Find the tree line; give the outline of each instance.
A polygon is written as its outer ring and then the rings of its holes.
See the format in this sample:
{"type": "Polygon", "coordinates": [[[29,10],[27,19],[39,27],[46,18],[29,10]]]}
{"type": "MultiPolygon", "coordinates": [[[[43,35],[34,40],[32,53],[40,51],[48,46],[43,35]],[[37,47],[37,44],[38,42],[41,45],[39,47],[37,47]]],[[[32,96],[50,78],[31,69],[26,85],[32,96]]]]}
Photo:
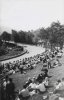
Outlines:
{"type": "Polygon", "coordinates": [[[49,42],[51,46],[51,48],[54,46],[60,46],[60,48],[62,48],[64,43],[64,25],[61,25],[59,21],[55,22],[52,22],[50,26],[46,28],[41,28],[39,32],[38,33],[38,34],[34,33],[34,31],[30,31],[26,32],[27,31],[22,31],[22,30],[17,32],[16,30],[12,30],[12,34],[9,34],[9,33],[5,31],[1,34],[0,39],[7,41],[13,41],[19,43],[33,44],[37,44],[39,39],[44,40],[46,43],[49,42]],[[36,34],[36,38],[35,35],[36,34]]]}
{"type": "Polygon", "coordinates": [[[5,31],[1,34],[0,39],[2,40],[9,41],[13,41],[17,43],[24,43],[29,44],[33,44],[33,40],[34,36],[29,30],[28,32],[20,31],[18,32],[14,30],[12,30],[12,34],[9,34],[9,33],[5,31]]]}

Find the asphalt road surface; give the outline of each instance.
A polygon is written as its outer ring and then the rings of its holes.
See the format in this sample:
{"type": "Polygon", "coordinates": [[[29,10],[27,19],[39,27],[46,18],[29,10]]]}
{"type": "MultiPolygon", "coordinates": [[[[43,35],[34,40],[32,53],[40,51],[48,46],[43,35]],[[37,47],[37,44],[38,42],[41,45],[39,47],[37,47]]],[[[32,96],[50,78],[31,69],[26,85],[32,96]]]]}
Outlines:
{"type": "MultiPolygon", "coordinates": [[[[41,53],[45,51],[45,48],[32,45],[24,45],[26,50],[28,50],[29,53],[27,53],[18,57],[7,60],[1,62],[3,63],[14,62],[12,61],[20,60],[21,58],[21,60],[25,58],[30,57],[32,56],[33,58],[33,56],[41,53]]],[[[22,44],[21,45],[22,47],[22,44]]]]}

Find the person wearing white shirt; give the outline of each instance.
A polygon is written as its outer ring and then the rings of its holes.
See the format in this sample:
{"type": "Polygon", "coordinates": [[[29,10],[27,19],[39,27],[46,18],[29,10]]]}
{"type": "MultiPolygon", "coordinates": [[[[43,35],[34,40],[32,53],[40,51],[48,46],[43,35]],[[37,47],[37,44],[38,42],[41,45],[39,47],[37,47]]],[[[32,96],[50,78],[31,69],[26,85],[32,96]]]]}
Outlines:
{"type": "Polygon", "coordinates": [[[31,89],[36,89],[37,84],[36,83],[35,78],[33,78],[32,81],[33,82],[29,84],[29,87],[31,87],[31,89]]]}
{"type": "Polygon", "coordinates": [[[55,90],[57,90],[61,87],[62,83],[61,85],[61,80],[58,80],[56,84],[55,85],[55,90]]]}
{"type": "Polygon", "coordinates": [[[6,84],[7,84],[5,79],[3,79],[3,85],[6,89],[6,84]]]}
{"type": "Polygon", "coordinates": [[[54,88],[54,93],[57,93],[58,89],[59,91],[62,86],[61,80],[58,80],[56,84],[54,85],[55,89],[54,88]]]}
{"type": "Polygon", "coordinates": [[[49,82],[48,77],[45,77],[45,79],[43,83],[44,83],[47,88],[49,86],[49,82]]]}
{"type": "Polygon", "coordinates": [[[33,89],[37,88],[36,87],[36,84],[35,83],[31,83],[29,86],[33,89]]]}
{"type": "Polygon", "coordinates": [[[36,89],[40,91],[41,92],[45,92],[46,90],[44,83],[42,81],[42,83],[36,86],[36,89]]]}

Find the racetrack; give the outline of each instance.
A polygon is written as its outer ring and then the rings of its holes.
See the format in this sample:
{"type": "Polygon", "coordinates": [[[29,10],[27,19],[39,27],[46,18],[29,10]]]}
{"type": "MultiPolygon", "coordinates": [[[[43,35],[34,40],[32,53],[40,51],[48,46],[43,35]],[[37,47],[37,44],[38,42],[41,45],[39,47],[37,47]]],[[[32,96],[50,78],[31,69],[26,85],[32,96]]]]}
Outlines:
{"type": "MultiPolygon", "coordinates": [[[[45,48],[32,45],[24,45],[25,47],[25,49],[27,49],[29,53],[27,53],[21,56],[7,60],[1,62],[3,63],[14,62],[12,61],[20,60],[21,58],[21,60],[25,58],[30,57],[32,56],[33,58],[33,56],[41,53],[45,51],[45,48]]],[[[21,45],[22,47],[22,44],[21,45]]]]}

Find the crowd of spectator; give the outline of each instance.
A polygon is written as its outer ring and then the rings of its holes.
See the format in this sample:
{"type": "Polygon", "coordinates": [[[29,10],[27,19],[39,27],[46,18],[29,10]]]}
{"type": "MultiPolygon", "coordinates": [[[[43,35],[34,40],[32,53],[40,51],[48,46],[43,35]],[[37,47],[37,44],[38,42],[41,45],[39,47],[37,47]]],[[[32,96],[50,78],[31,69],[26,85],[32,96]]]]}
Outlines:
{"type": "Polygon", "coordinates": [[[15,100],[15,95],[14,91],[15,87],[13,82],[11,78],[8,77],[9,75],[14,74],[18,72],[22,73],[21,74],[25,73],[24,74],[28,73],[26,72],[33,69],[38,66],[36,65],[41,62],[42,62],[42,66],[43,64],[41,71],[43,71],[43,73],[41,73],[36,77],[31,78],[33,79],[29,78],[28,80],[23,86],[23,90],[21,90],[18,92],[19,96],[18,94],[18,99],[20,100],[21,97],[22,99],[23,100],[23,98],[27,98],[25,99],[27,100],[28,97],[31,96],[36,93],[45,92],[47,89],[49,85],[48,70],[50,68],[55,67],[57,67],[55,66],[60,64],[58,57],[61,57],[62,56],[62,52],[57,50],[52,51],[54,52],[48,51],[47,51],[43,53],[35,55],[37,56],[26,58],[22,60],[21,59],[16,61],[13,61],[13,63],[9,62],[10,63],[1,64],[0,67],[1,71],[0,69],[0,74],[4,74],[5,76],[5,78],[3,79],[1,91],[1,98],[4,98],[1,100],[15,100]]]}
{"type": "MultiPolygon", "coordinates": [[[[10,61],[9,63],[6,63],[5,64],[3,63],[3,64],[0,64],[0,73],[7,73],[8,72],[8,74],[12,74],[13,73],[14,74],[15,72],[20,71],[21,73],[23,73],[23,71],[26,71],[27,70],[35,68],[39,62],[40,63],[42,61],[43,62],[43,65],[44,67],[48,66],[48,68],[50,68],[54,66],[53,64],[56,64],[59,63],[58,57],[56,57],[56,54],[57,56],[61,55],[60,56],[63,56],[58,53],[59,51],[56,50],[56,51],[53,52],[49,52],[48,51],[44,53],[38,54],[36,56],[33,57],[29,57],[22,60],[21,59],[16,61],[14,61],[11,63],[10,61]],[[57,58],[55,59],[55,57],[57,58]],[[59,55],[58,54],[59,54],[59,55]],[[54,59],[55,59],[55,60],[54,59]]],[[[61,53],[62,54],[62,53],[61,53]]]]}

